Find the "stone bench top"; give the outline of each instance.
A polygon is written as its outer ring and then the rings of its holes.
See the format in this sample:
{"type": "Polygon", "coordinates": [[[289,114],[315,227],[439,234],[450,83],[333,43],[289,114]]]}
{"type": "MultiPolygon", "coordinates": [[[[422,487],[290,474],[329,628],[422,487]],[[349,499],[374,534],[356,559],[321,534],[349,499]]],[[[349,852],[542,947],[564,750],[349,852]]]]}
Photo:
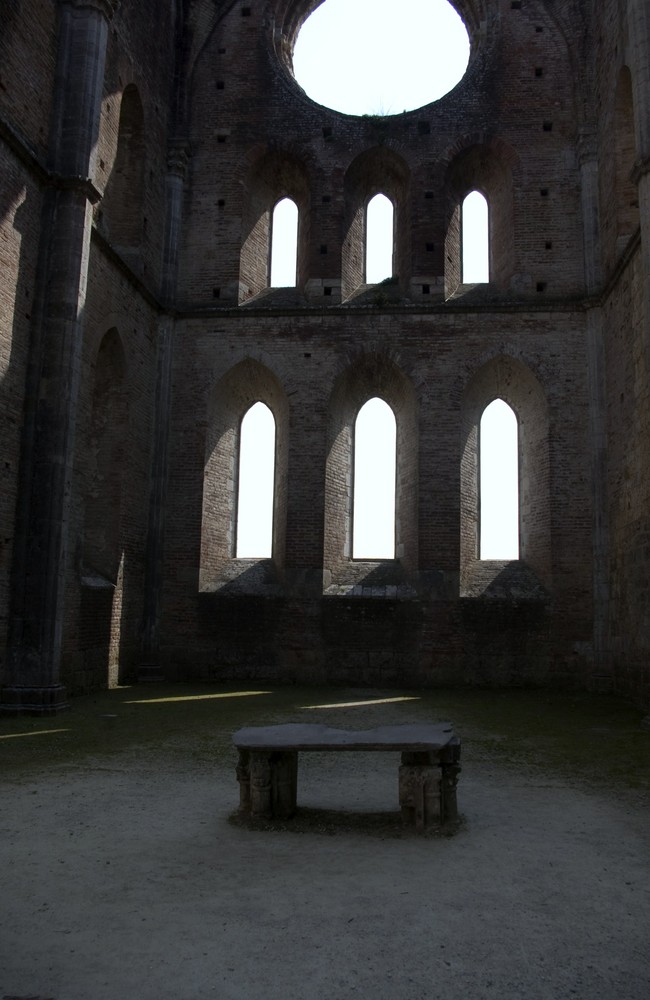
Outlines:
{"type": "Polygon", "coordinates": [[[427,751],[438,750],[448,745],[455,738],[452,724],[446,722],[434,724],[412,724],[385,726],[374,729],[355,731],[336,729],[316,724],[290,724],[243,728],[235,732],[232,737],[233,744],[239,749],[246,750],[292,751],[303,750],[366,750],[427,751]]]}

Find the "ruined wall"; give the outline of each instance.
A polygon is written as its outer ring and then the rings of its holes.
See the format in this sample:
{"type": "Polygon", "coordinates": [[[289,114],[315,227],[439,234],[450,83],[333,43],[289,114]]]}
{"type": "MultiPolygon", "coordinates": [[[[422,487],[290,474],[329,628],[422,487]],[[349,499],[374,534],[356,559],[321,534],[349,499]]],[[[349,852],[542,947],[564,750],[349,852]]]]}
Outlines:
{"type": "Polygon", "coordinates": [[[607,514],[609,535],[609,595],[608,646],[614,682],[619,691],[647,704],[650,699],[648,592],[650,577],[650,466],[650,418],[648,336],[650,320],[647,293],[647,249],[650,238],[650,219],[640,206],[639,175],[634,170],[647,154],[638,122],[648,93],[638,56],[645,43],[631,10],[621,17],[618,3],[599,5],[596,40],[597,92],[603,280],[604,288],[602,316],[606,362],[607,492],[607,514]]]}
{"type": "MultiPolygon", "coordinates": [[[[483,315],[434,313],[410,318],[398,313],[378,320],[369,309],[340,316],[307,315],[279,318],[261,310],[254,315],[209,324],[197,319],[183,324],[176,357],[175,398],[192,391],[193,407],[176,404],[172,443],[168,548],[163,635],[166,669],[203,676],[268,676],[296,680],[360,680],[371,683],[586,681],[591,638],[590,509],[583,324],[581,318],[560,313],[483,315]],[[463,592],[460,588],[461,490],[463,395],[474,377],[489,360],[516,358],[522,371],[538,382],[548,409],[552,486],[540,502],[550,505],[546,534],[537,543],[546,558],[548,573],[520,571],[506,565],[469,563],[463,592]],[[199,560],[206,527],[202,493],[211,431],[212,391],[247,358],[266,366],[289,400],[288,421],[279,425],[290,454],[286,478],[286,546],[261,575],[250,561],[224,559],[209,588],[200,584],[199,560]],[[349,396],[361,377],[367,398],[374,388],[394,405],[398,424],[408,419],[408,397],[413,394],[416,416],[410,443],[420,460],[414,471],[416,504],[403,510],[415,537],[414,557],[393,563],[352,562],[342,551],[345,533],[334,516],[326,517],[330,430],[347,398],[337,387],[343,379],[349,396]],[[404,408],[388,390],[382,359],[388,357],[408,388],[404,408]]],[[[230,451],[229,477],[236,475],[236,430],[256,390],[233,414],[229,439],[219,438],[230,451]]],[[[540,459],[540,443],[532,442],[531,463],[540,459]]],[[[517,367],[509,391],[517,399],[517,367]]],[[[232,525],[233,500],[226,517],[232,525]]]]}
{"type": "Polygon", "coordinates": [[[590,456],[585,320],[578,302],[584,288],[583,235],[579,188],[576,54],[546,4],[457,4],[472,33],[473,53],[465,79],[445,98],[420,110],[386,118],[345,116],[314,105],[290,76],[287,53],[306,4],[228,5],[195,50],[190,93],[191,154],[178,301],[190,317],[179,325],[176,347],[162,650],[167,671],[205,676],[269,676],[288,679],[408,683],[587,683],[593,669],[590,456]],[[286,499],[277,509],[285,541],[262,566],[235,560],[232,546],[238,426],[249,402],[223,416],[218,388],[249,359],[264,367],[289,401],[288,422],[280,421],[282,448],[288,451],[286,499]],[[521,430],[524,537],[520,563],[490,565],[477,561],[476,507],[466,502],[464,455],[483,408],[499,393],[517,409],[521,430]],[[362,562],[350,559],[351,449],[354,416],[366,398],[379,394],[396,413],[398,440],[398,558],[393,562],[362,562]],[[461,200],[474,186],[486,193],[492,213],[491,283],[483,288],[460,285],[457,214],[461,200]],[[303,216],[301,267],[296,289],[267,288],[268,218],[276,200],[293,197],[303,216]],[[365,204],[379,190],[395,203],[395,284],[367,287],[363,273],[365,204]],[[214,532],[230,555],[206,576],[201,554],[215,545],[214,532]],[[228,488],[220,494],[211,486],[214,447],[228,488]],[[502,372],[471,388],[492,364],[502,372]],[[476,400],[470,423],[464,400],[469,391],[476,400]],[[531,406],[529,382],[540,402],[531,406]]]}
{"type": "Polygon", "coordinates": [[[29,336],[33,312],[37,307],[38,291],[36,279],[41,217],[41,188],[45,175],[50,109],[54,70],[54,8],[35,2],[16,3],[12,0],[3,6],[0,30],[0,436],[2,441],[0,505],[0,648],[0,683],[2,679],[7,632],[10,594],[10,578],[18,501],[20,454],[25,381],[29,352],[29,336]],[[39,50],[39,59],[32,58],[35,43],[39,50]]]}
{"type": "MultiPolygon", "coordinates": [[[[139,660],[143,608],[144,544],[148,524],[156,374],[156,328],[165,232],[167,149],[176,49],[176,3],[124,4],[111,20],[97,143],[92,155],[95,228],[84,277],[85,297],[82,369],[71,434],[76,434],[74,469],[64,520],[68,544],[61,678],[71,691],[112,684],[139,660]],[[115,364],[106,366],[104,391],[94,406],[97,355],[101,339],[110,330],[119,331],[124,370],[121,387],[114,388],[115,364]],[[127,115],[120,135],[123,93],[135,94],[139,115],[127,115]]],[[[2,271],[0,326],[2,389],[3,488],[0,510],[2,553],[0,561],[1,638],[4,649],[10,602],[9,585],[15,522],[26,502],[19,497],[20,449],[25,446],[25,389],[28,361],[39,357],[38,287],[43,287],[47,254],[51,239],[50,220],[42,214],[43,191],[57,182],[52,173],[52,142],[60,127],[55,120],[54,79],[60,28],[59,5],[51,2],[4,3],[0,31],[0,256],[2,271]]],[[[108,3],[98,8],[109,18],[119,5],[108,3]]]]}
{"type": "MultiPolygon", "coordinates": [[[[92,230],[81,285],[85,298],[79,392],[56,440],[74,443],[70,491],[53,505],[68,540],[63,614],[63,653],[35,686],[60,701],[57,683],[80,691],[136,676],[141,664],[160,665],[169,677],[253,677],[316,682],[609,685],[646,703],[650,697],[647,659],[649,348],[650,341],[649,18],[643,0],[553,3],[542,0],[457,0],[473,44],[468,72],[451,94],[418,110],[386,117],[344,115],[315,105],[291,76],[292,42],[316,0],[114,2],[62,3],[84,20],[105,19],[107,50],[90,183],[68,177],[79,216],[92,204],[92,230]],[[397,425],[396,560],[351,559],[353,422],[362,403],[375,394],[390,403],[397,425]],[[500,395],[519,419],[521,559],[507,562],[478,560],[478,424],[484,407],[500,395]],[[234,558],[239,427],[246,409],[261,398],[277,421],[273,558],[234,558]],[[470,286],[461,281],[460,204],[474,187],[486,196],[491,212],[489,284],[470,286]],[[365,205],[380,190],[395,209],[394,279],[380,286],[365,284],[365,205]],[[295,200],[300,215],[296,288],[268,288],[272,209],[283,196],[295,200]]],[[[19,478],[28,358],[39,357],[38,291],[56,271],[39,257],[56,234],[43,210],[60,182],[53,176],[57,2],[4,0],[0,30],[0,416],[3,486],[0,501],[0,640],[5,643],[12,563],[18,591],[25,582],[11,545],[33,485],[19,478]]]]}
{"type": "Polygon", "coordinates": [[[66,608],[63,680],[70,691],[87,690],[136,676],[141,653],[145,559],[153,453],[157,367],[157,336],[166,218],[165,188],[176,43],[175,3],[155,4],[137,12],[131,4],[122,5],[113,22],[107,54],[97,151],[96,184],[102,196],[94,210],[94,230],[89,263],[81,387],[77,419],[77,437],[66,608]]]}

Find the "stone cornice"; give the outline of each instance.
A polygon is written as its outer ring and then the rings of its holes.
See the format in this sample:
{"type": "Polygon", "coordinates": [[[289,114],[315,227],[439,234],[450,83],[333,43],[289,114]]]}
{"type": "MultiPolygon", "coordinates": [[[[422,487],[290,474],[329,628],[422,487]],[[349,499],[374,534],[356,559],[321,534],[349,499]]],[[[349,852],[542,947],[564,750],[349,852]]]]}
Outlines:
{"type": "Polygon", "coordinates": [[[106,18],[106,20],[111,20],[114,15],[120,6],[121,0],[58,0],[60,5],[73,7],[79,9],[84,9],[95,10],[106,18]]]}
{"type": "Polygon", "coordinates": [[[98,204],[101,199],[103,197],[90,178],[79,176],[75,176],[51,174],[50,184],[60,190],[75,191],[82,194],[92,205],[98,204]]]}
{"type": "Polygon", "coordinates": [[[6,143],[14,154],[37,179],[41,183],[46,183],[50,178],[50,174],[36,152],[26,141],[24,137],[18,134],[10,124],[0,117],[0,140],[6,143]]]}

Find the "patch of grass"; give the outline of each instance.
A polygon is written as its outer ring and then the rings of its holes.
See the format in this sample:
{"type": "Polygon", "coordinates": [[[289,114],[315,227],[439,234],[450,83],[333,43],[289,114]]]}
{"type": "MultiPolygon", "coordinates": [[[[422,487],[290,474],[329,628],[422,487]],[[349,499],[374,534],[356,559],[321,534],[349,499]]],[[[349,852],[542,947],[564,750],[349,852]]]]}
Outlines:
{"type": "Polygon", "coordinates": [[[126,687],[73,699],[70,710],[55,717],[31,718],[0,717],[0,770],[5,780],[19,780],[51,768],[108,766],[119,754],[129,753],[132,760],[156,758],[162,768],[190,767],[206,771],[218,764],[234,765],[236,755],[230,739],[233,731],[244,726],[292,722],[317,722],[338,728],[363,729],[399,723],[451,721],[463,743],[463,766],[494,764],[523,772],[542,772],[599,787],[634,791],[650,797],[650,731],[641,727],[643,712],[616,698],[600,695],[536,691],[450,690],[402,691],[283,687],[262,684],[255,686],[204,684],[154,684],[126,687]]]}

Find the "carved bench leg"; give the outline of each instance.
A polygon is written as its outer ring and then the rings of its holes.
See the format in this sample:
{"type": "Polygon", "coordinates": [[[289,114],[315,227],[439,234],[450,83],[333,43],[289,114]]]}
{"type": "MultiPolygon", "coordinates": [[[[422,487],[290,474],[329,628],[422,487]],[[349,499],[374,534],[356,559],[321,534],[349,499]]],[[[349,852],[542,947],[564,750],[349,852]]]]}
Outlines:
{"type": "Polygon", "coordinates": [[[432,753],[402,752],[402,764],[399,769],[399,799],[402,816],[405,821],[414,826],[419,833],[439,827],[442,821],[441,792],[441,775],[440,768],[432,762],[432,753]]]}
{"type": "Polygon", "coordinates": [[[250,755],[248,750],[240,750],[236,771],[237,780],[240,787],[240,799],[239,812],[245,815],[249,815],[251,810],[250,778],[250,755]]]}
{"type": "Polygon", "coordinates": [[[274,752],[270,757],[271,767],[272,797],[272,811],[274,816],[278,818],[288,818],[294,815],[297,805],[297,762],[298,756],[297,751],[274,752]]]}
{"type": "Polygon", "coordinates": [[[260,752],[250,751],[250,815],[254,818],[272,818],[272,789],[270,756],[268,752],[260,752]]]}
{"type": "Polygon", "coordinates": [[[251,751],[248,766],[248,783],[246,779],[246,764],[240,764],[237,770],[238,780],[240,780],[240,811],[249,813],[253,818],[288,818],[296,812],[297,784],[297,759],[298,755],[296,751],[251,751]]]}
{"type": "Polygon", "coordinates": [[[461,744],[458,737],[454,737],[446,748],[442,750],[440,755],[441,785],[442,819],[444,823],[458,821],[457,796],[456,792],[459,774],[461,770],[460,759],[461,744]]]}

